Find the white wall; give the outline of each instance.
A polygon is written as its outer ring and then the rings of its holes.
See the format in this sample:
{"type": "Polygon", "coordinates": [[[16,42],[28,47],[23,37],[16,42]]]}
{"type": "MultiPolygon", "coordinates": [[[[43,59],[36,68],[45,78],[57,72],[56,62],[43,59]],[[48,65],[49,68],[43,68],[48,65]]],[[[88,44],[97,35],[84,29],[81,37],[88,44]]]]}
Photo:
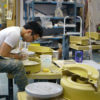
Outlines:
{"type": "Polygon", "coordinates": [[[90,27],[92,32],[95,32],[96,30],[96,25],[100,24],[100,0],[91,0],[90,6],[89,7],[90,9],[89,10],[91,19],[91,23],[90,27]]]}

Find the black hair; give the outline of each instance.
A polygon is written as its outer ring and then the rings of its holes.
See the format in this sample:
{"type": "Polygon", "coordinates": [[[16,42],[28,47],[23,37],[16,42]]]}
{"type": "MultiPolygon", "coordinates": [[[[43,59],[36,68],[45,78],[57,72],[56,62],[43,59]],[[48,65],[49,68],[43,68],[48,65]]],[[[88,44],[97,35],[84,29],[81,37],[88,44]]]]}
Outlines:
{"type": "Polygon", "coordinates": [[[39,24],[35,21],[29,21],[31,22],[27,22],[23,27],[26,29],[31,29],[32,31],[32,35],[37,34],[39,34],[40,37],[42,37],[43,31],[43,29],[40,24],[39,24]]]}

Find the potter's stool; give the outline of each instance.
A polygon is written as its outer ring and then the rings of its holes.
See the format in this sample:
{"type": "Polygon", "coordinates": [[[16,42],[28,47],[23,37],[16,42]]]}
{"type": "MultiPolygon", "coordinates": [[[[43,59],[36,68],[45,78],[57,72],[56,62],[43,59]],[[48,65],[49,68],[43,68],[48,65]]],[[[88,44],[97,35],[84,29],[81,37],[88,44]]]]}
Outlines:
{"type": "Polygon", "coordinates": [[[13,76],[11,74],[7,74],[8,78],[8,95],[0,95],[0,98],[6,98],[6,100],[13,100],[13,76]]]}

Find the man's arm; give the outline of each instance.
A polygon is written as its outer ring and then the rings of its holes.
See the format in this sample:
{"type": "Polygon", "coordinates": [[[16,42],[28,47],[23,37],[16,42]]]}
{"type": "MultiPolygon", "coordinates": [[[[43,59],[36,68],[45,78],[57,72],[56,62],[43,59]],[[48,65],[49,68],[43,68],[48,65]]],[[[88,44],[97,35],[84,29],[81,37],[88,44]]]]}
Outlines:
{"type": "Polygon", "coordinates": [[[12,47],[8,45],[8,44],[4,42],[0,47],[0,55],[4,57],[8,57],[17,59],[21,59],[23,57],[20,55],[16,54],[12,54],[10,53],[12,49],[12,47]]]}

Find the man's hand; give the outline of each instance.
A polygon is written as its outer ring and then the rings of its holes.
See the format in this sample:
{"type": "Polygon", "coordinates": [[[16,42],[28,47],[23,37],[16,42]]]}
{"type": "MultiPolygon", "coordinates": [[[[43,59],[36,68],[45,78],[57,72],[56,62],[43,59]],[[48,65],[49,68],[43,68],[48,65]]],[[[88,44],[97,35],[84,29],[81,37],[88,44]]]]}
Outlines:
{"type": "Polygon", "coordinates": [[[22,59],[23,60],[28,59],[28,55],[22,52],[22,53],[19,54],[21,60],[22,59]]]}
{"type": "Polygon", "coordinates": [[[0,55],[4,57],[7,57],[17,59],[23,59],[21,60],[26,59],[28,58],[28,55],[22,52],[19,54],[14,54],[10,53],[12,49],[13,48],[6,43],[3,43],[0,48],[0,55]]]}

